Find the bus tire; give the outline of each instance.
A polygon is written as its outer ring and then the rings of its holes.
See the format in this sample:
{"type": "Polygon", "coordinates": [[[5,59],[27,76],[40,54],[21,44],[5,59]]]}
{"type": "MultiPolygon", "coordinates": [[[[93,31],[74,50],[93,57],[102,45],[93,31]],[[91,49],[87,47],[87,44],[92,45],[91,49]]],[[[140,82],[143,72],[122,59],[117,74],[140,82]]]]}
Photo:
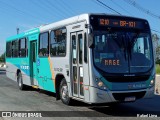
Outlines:
{"type": "Polygon", "coordinates": [[[61,81],[59,89],[60,94],[60,98],[63,103],[67,105],[71,105],[71,98],[69,97],[68,88],[65,78],[64,77],[61,81]]]}
{"type": "Polygon", "coordinates": [[[23,83],[22,75],[21,72],[19,72],[17,77],[17,81],[19,89],[21,90],[25,90],[25,86],[26,87],[23,83]]]}

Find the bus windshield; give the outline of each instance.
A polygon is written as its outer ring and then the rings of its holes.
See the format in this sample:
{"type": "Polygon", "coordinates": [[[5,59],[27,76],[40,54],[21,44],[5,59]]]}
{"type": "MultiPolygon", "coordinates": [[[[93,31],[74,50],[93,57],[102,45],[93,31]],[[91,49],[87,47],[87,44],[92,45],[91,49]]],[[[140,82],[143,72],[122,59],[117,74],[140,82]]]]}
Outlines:
{"type": "Polygon", "coordinates": [[[150,34],[149,32],[131,31],[114,30],[110,31],[95,31],[94,34],[94,46],[93,51],[94,65],[99,69],[105,72],[112,73],[134,73],[145,72],[149,70],[153,64],[152,46],[151,41],[150,34]]]}

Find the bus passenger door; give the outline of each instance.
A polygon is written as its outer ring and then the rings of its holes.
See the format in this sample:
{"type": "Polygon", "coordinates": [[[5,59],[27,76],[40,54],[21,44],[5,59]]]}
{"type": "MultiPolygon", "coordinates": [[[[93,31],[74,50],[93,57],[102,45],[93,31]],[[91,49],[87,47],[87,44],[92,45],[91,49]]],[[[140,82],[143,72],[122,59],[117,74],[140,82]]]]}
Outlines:
{"type": "Polygon", "coordinates": [[[31,66],[30,67],[31,81],[31,85],[38,85],[37,78],[37,67],[36,63],[37,57],[37,41],[31,41],[30,44],[31,49],[30,54],[31,59],[29,60],[31,60],[30,63],[31,66]]]}
{"type": "Polygon", "coordinates": [[[84,40],[83,31],[79,32],[71,33],[71,47],[72,45],[71,49],[72,55],[71,53],[72,69],[72,73],[71,75],[73,76],[71,76],[73,96],[81,98],[84,98],[83,80],[83,44],[84,40]]]}

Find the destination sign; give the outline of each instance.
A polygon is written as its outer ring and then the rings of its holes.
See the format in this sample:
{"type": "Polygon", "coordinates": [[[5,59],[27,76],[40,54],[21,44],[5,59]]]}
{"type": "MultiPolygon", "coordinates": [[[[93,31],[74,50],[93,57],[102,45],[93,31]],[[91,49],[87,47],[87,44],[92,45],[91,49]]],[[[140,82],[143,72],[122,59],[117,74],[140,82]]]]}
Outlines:
{"type": "Polygon", "coordinates": [[[147,21],[148,20],[142,19],[131,17],[120,16],[106,15],[91,15],[90,18],[90,23],[93,29],[93,30],[97,31],[95,30],[106,30],[107,28],[110,29],[110,28],[113,29],[111,28],[116,29],[122,29],[120,28],[128,29],[133,30],[131,29],[146,30],[150,30],[149,25],[147,21]]]}
{"type": "Polygon", "coordinates": [[[119,20],[115,19],[106,19],[100,18],[99,21],[99,25],[102,26],[118,27],[133,28],[139,28],[144,26],[144,23],[139,21],[127,20],[122,20],[124,19],[119,20]]]}

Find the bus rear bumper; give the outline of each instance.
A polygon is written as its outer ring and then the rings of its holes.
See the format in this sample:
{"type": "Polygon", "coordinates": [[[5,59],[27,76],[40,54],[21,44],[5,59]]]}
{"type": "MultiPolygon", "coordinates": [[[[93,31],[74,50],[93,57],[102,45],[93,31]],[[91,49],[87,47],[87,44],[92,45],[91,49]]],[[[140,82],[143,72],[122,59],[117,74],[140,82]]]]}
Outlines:
{"type": "Polygon", "coordinates": [[[90,87],[90,103],[104,103],[119,102],[125,102],[125,98],[130,97],[135,97],[135,100],[143,98],[150,98],[154,96],[154,87],[140,90],[123,91],[108,91],[99,89],[94,87],[90,87]]]}

